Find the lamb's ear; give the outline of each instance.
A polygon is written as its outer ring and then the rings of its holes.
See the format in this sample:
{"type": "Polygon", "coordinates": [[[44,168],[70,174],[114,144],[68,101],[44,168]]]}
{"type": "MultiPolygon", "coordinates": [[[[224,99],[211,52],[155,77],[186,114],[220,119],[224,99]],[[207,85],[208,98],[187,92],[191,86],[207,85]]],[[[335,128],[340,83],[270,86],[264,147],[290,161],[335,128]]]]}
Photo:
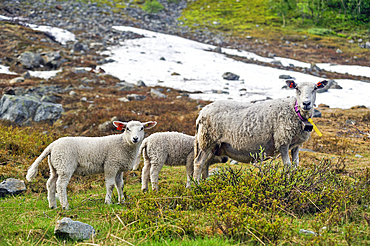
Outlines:
{"type": "Polygon", "coordinates": [[[127,124],[126,122],[114,121],[113,120],[113,125],[118,129],[116,130],[120,130],[120,131],[124,129],[124,127],[125,129],[127,124]]]}
{"type": "Polygon", "coordinates": [[[155,125],[156,127],[157,122],[155,121],[150,121],[148,122],[142,123],[145,129],[149,129],[154,127],[155,125]]]}
{"type": "Polygon", "coordinates": [[[317,83],[315,87],[315,89],[320,89],[325,87],[328,83],[328,81],[327,80],[323,80],[323,81],[317,83]]]}
{"type": "Polygon", "coordinates": [[[297,87],[297,83],[294,82],[296,81],[290,80],[286,80],[286,85],[287,83],[288,88],[293,89],[295,89],[297,87]]]}

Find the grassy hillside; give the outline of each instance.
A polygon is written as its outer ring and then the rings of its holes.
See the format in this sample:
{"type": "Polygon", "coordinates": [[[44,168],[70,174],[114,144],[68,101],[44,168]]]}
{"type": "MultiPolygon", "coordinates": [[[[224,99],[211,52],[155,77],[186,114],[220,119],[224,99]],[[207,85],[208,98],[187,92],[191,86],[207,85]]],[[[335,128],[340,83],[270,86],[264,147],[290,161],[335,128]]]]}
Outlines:
{"type": "MultiPolygon", "coordinates": [[[[68,187],[68,198],[72,209],[65,211],[59,207],[53,210],[48,208],[46,182],[49,176],[49,168],[45,159],[40,166],[38,175],[34,181],[26,182],[27,190],[23,195],[0,197],[0,245],[267,245],[370,245],[370,239],[370,169],[370,109],[358,106],[346,110],[330,108],[318,105],[323,117],[313,119],[324,136],[320,137],[314,133],[309,141],[304,144],[300,155],[301,165],[298,169],[284,170],[280,158],[263,162],[257,157],[254,164],[220,164],[213,166],[214,176],[190,189],[185,189],[185,167],[164,167],[159,176],[159,191],[142,194],[140,189],[141,171],[133,171],[125,174],[125,204],[104,205],[105,190],[103,174],[90,177],[72,177],[68,187]],[[54,236],[55,222],[64,217],[90,224],[98,231],[96,238],[80,242],[54,236]]],[[[8,178],[25,179],[27,169],[48,144],[62,136],[101,136],[120,133],[115,129],[99,130],[99,125],[116,116],[120,121],[138,120],[142,121],[157,120],[159,125],[147,131],[147,136],[155,132],[168,131],[178,131],[193,135],[199,105],[204,106],[210,102],[192,100],[176,90],[166,93],[167,99],[150,97],[150,88],[142,87],[127,91],[116,90],[113,86],[120,81],[112,76],[92,73],[73,73],[69,68],[83,65],[75,61],[50,82],[36,78],[28,79],[18,86],[27,87],[51,84],[65,87],[72,84],[79,97],[74,97],[65,92],[59,96],[65,111],[60,119],[52,126],[40,123],[29,126],[17,126],[5,121],[0,121],[0,182],[8,178]],[[147,100],[123,102],[117,100],[129,94],[147,95],[147,100]],[[96,81],[104,80],[104,84],[92,83],[93,90],[78,89],[84,78],[96,81]],[[87,101],[80,101],[81,96],[94,101],[93,107],[87,101]]],[[[357,20],[350,20],[351,29],[337,29],[330,23],[312,23],[306,18],[304,24],[296,12],[287,13],[290,19],[283,28],[282,16],[270,8],[267,1],[234,0],[230,1],[191,1],[182,18],[183,23],[201,31],[221,32],[243,40],[248,35],[254,36],[247,45],[260,38],[259,45],[271,48],[276,40],[276,49],[286,50],[278,46],[285,41],[306,43],[313,47],[309,52],[316,57],[324,49],[315,49],[316,44],[334,51],[339,47],[353,55],[367,57],[367,50],[359,48],[357,44],[349,44],[347,38],[367,37],[367,30],[361,26],[357,29],[352,28],[357,20]]],[[[20,53],[27,47],[38,47],[36,42],[25,46],[20,42],[27,33],[35,35],[34,31],[23,28],[16,28],[15,24],[3,24],[1,34],[10,36],[20,53]]],[[[0,89],[7,88],[13,75],[0,75],[0,89]]],[[[112,4],[119,8],[124,7],[123,1],[98,0],[100,4],[112,4]]],[[[113,202],[117,202],[117,194],[114,190],[113,202]]],[[[142,0],[136,4],[145,4],[142,0]]]]}

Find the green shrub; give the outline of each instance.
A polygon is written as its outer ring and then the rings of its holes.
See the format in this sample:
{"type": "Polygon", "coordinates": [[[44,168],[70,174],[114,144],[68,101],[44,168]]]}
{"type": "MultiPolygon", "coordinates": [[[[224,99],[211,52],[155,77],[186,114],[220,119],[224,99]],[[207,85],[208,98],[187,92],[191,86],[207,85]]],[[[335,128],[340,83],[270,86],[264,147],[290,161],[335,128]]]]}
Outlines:
{"type": "Polygon", "coordinates": [[[311,28],[307,30],[309,34],[321,36],[331,35],[335,35],[335,32],[333,30],[324,28],[311,28]]]}
{"type": "Polygon", "coordinates": [[[369,204],[369,198],[366,194],[370,191],[369,179],[370,175],[369,171],[355,178],[344,178],[337,172],[341,170],[341,162],[334,164],[327,160],[322,160],[319,164],[310,166],[306,168],[301,167],[286,169],[280,163],[275,161],[255,163],[250,169],[223,168],[210,178],[195,185],[193,192],[195,206],[206,210],[213,229],[221,231],[223,235],[237,240],[257,243],[262,242],[276,244],[289,229],[286,222],[287,216],[291,216],[295,218],[302,218],[306,216],[314,216],[319,222],[315,223],[317,234],[324,226],[330,229],[344,221],[349,222],[353,221],[357,218],[361,218],[361,214],[363,210],[359,204],[369,204]]]}
{"type": "Polygon", "coordinates": [[[149,13],[157,13],[164,9],[163,5],[156,0],[147,0],[144,5],[143,8],[143,10],[149,13]]]}

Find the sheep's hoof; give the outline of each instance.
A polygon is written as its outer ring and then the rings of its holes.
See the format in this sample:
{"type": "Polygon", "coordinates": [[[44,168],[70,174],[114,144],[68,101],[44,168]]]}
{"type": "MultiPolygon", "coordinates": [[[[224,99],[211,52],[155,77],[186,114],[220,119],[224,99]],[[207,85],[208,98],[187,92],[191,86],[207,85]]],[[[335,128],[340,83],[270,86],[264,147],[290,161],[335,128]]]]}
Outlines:
{"type": "Polygon", "coordinates": [[[147,189],[142,189],[142,192],[145,193],[149,190],[147,189]]]}
{"type": "Polygon", "coordinates": [[[54,206],[50,206],[50,209],[56,209],[58,207],[54,206]]]}

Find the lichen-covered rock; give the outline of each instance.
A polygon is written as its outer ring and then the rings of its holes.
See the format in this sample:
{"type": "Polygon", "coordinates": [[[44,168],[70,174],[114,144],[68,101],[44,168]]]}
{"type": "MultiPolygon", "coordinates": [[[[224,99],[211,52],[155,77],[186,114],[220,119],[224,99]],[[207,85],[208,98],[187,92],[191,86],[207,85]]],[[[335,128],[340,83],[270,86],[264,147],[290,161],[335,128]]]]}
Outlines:
{"type": "Polygon", "coordinates": [[[31,52],[25,52],[20,55],[19,60],[23,67],[27,69],[30,69],[40,67],[40,65],[44,65],[44,61],[40,54],[35,53],[31,52]]]}
{"type": "Polygon", "coordinates": [[[67,237],[74,240],[85,240],[93,238],[95,235],[95,230],[92,226],[82,222],[77,221],[73,221],[73,220],[67,217],[65,217],[62,219],[57,221],[54,231],[54,234],[59,237],[67,237]]]}
{"type": "Polygon", "coordinates": [[[0,183],[0,197],[4,197],[4,196],[9,194],[14,195],[18,194],[26,190],[26,186],[24,181],[12,178],[9,178],[0,183]]]}
{"type": "Polygon", "coordinates": [[[230,72],[226,72],[222,75],[223,79],[228,80],[239,80],[240,76],[230,72]]]}
{"type": "Polygon", "coordinates": [[[29,124],[31,120],[37,122],[42,121],[46,121],[52,124],[59,118],[64,110],[61,104],[57,104],[45,102],[43,102],[36,98],[32,96],[19,96],[4,94],[0,100],[0,119],[4,119],[15,123],[19,125],[29,124]]]}

